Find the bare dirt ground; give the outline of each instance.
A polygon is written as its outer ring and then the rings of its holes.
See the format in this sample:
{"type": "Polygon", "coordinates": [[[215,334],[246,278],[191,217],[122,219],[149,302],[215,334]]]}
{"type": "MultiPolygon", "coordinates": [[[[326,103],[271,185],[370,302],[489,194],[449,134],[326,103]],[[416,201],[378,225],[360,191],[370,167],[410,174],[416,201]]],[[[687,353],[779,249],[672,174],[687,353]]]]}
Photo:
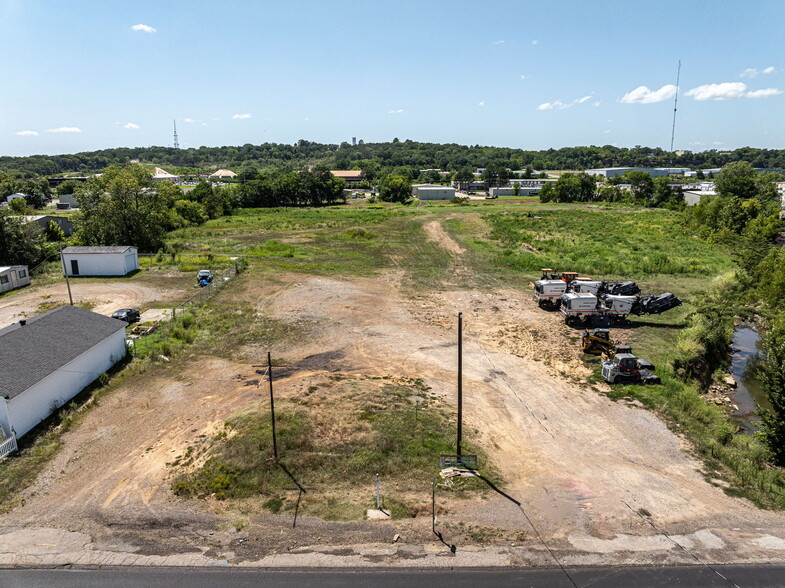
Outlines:
{"type": "MultiPolygon", "coordinates": [[[[300,366],[276,381],[277,395],[290,399],[307,384],[330,373],[421,378],[438,395],[454,406],[456,393],[456,314],[464,312],[464,375],[465,425],[494,459],[506,481],[506,497],[492,493],[489,500],[440,501],[439,527],[447,540],[459,543],[454,565],[554,565],[554,555],[567,564],[624,563],[768,562],[785,560],[785,518],[729,496],[705,478],[685,442],[652,413],[633,404],[608,400],[600,385],[588,384],[573,330],[566,328],[558,315],[538,309],[527,290],[437,292],[408,297],[399,291],[399,276],[390,273],[378,278],[348,281],[284,274],[273,284],[245,277],[219,294],[256,302],[258,310],[290,323],[312,325],[308,339],[274,352],[288,366],[300,366]],[[518,540],[495,544],[491,538],[500,530],[521,532],[518,540]],[[465,544],[491,542],[485,549],[465,544]]],[[[293,530],[291,515],[266,515],[258,501],[231,503],[177,499],[170,493],[171,463],[235,413],[265,401],[255,364],[265,347],[239,348],[234,360],[194,357],[183,365],[155,369],[121,385],[90,412],[79,427],[65,435],[61,452],[24,496],[24,504],[0,519],[0,561],[10,540],[42,541],[30,528],[54,529],[71,534],[57,540],[91,552],[128,554],[127,564],[146,554],[196,554],[207,559],[261,565],[438,565],[433,558],[449,554],[432,534],[430,516],[394,522],[330,523],[304,516],[293,530]],[[389,545],[394,534],[401,534],[400,544],[389,545]]],[[[427,229],[448,250],[459,248],[444,231],[427,229]]]]}
{"type": "MultiPolygon", "coordinates": [[[[101,314],[110,315],[116,310],[123,308],[144,308],[152,302],[158,302],[167,300],[180,301],[192,292],[174,279],[170,287],[131,281],[127,279],[110,280],[103,279],[97,281],[71,280],[71,289],[75,304],[88,304],[93,311],[101,314]]],[[[42,286],[31,286],[18,290],[7,296],[0,298],[0,329],[19,320],[69,303],[67,287],[64,281],[42,286]]]]}

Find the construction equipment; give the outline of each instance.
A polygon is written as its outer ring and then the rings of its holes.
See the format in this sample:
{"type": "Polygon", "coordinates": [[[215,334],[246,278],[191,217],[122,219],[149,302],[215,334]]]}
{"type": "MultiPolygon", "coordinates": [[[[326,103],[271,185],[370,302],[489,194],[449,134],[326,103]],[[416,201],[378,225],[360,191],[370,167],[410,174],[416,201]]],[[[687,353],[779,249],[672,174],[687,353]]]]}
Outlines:
{"type": "Polygon", "coordinates": [[[661,380],[657,375],[653,373],[654,367],[649,361],[637,357],[630,353],[616,353],[612,359],[607,360],[602,362],[602,376],[609,384],[620,383],[630,383],[659,384],[661,380]]]}
{"type": "Polygon", "coordinates": [[[533,284],[535,291],[535,297],[540,308],[553,307],[558,308],[561,302],[561,297],[567,290],[567,285],[563,280],[555,279],[542,279],[534,282],[533,284]]]}
{"type": "Polygon", "coordinates": [[[582,338],[582,347],[584,353],[595,355],[601,355],[603,360],[611,359],[618,353],[631,353],[631,347],[628,345],[612,341],[609,329],[605,328],[594,328],[596,329],[584,331],[582,338]]]}
{"type": "Polygon", "coordinates": [[[670,293],[641,297],[604,294],[595,295],[590,293],[574,292],[567,292],[561,295],[560,302],[561,311],[567,324],[574,325],[585,323],[604,326],[612,322],[620,322],[626,320],[629,315],[659,314],[682,304],[682,300],[670,293]]]}

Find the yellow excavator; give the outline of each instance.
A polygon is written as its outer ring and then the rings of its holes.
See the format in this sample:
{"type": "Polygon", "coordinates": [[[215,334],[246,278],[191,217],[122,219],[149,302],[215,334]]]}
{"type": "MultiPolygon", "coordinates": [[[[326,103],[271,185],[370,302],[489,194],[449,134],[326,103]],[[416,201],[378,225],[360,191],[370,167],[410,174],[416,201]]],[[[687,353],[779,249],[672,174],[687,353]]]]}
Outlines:
{"type": "Polygon", "coordinates": [[[582,347],[584,353],[602,356],[603,360],[607,360],[611,359],[618,353],[631,353],[631,347],[611,340],[610,330],[606,328],[594,328],[596,329],[584,331],[582,338],[582,347]]]}

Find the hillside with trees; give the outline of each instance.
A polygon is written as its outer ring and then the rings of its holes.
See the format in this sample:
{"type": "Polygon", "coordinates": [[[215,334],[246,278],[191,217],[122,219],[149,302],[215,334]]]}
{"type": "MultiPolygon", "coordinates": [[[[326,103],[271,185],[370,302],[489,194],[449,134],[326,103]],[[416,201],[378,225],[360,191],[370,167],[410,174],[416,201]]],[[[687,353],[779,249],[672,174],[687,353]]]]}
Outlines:
{"type": "Polygon", "coordinates": [[[393,142],[348,144],[324,144],[303,140],[291,145],[271,143],[182,149],[163,147],[126,147],[63,155],[37,155],[25,157],[0,157],[0,170],[18,178],[45,176],[67,173],[92,173],[113,165],[124,165],[135,162],[165,166],[173,173],[190,173],[228,167],[241,175],[275,167],[299,168],[321,164],[333,169],[362,169],[370,180],[377,174],[393,173],[417,179],[423,169],[435,168],[453,172],[498,166],[505,169],[522,170],[527,168],[579,170],[598,167],[627,166],[718,168],[735,161],[745,161],[757,168],[785,168],[785,151],[746,147],[730,151],[711,150],[702,152],[680,151],[672,153],[659,148],[640,147],[622,148],[608,145],[569,147],[539,151],[475,145],[442,144],[393,139],[393,142]]]}

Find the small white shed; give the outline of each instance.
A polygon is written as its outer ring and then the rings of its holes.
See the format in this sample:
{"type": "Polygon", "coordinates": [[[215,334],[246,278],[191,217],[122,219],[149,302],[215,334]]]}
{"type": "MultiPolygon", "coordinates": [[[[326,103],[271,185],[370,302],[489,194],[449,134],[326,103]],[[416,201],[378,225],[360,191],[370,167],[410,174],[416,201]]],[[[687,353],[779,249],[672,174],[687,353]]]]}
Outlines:
{"type": "Polygon", "coordinates": [[[31,284],[28,270],[28,266],[22,265],[16,265],[14,266],[4,266],[0,267],[0,293],[5,292],[31,284]]]}
{"type": "Polygon", "coordinates": [[[0,330],[0,429],[8,440],[21,437],[62,406],[126,355],[125,332],[126,323],[78,307],[64,306],[27,320],[19,322],[0,330]]]}
{"type": "Polygon", "coordinates": [[[139,268],[138,253],[136,248],[129,246],[74,246],[63,249],[62,256],[64,271],[69,277],[84,276],[123,276],[139,268]]]}

